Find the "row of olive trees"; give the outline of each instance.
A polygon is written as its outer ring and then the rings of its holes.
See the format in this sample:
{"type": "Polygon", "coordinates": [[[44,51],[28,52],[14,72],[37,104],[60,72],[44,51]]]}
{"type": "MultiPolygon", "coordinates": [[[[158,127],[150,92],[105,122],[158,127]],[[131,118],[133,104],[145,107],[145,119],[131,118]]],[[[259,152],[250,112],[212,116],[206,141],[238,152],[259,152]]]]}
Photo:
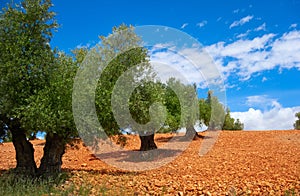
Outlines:
{"type": "MultiPolygon", "coordinates": [[[[133,84],[142,76],[148,76],[130,93],[127,106],[121,104],[118,108],[122,111],[125,107],[129,107],[130,115],[138,124],[146,124],[153,118],[155,123],[146,130],[136,128],[132,130],[140,134],[141,144],[140,150],[147,150],[157,148],[154,141],[154,134],[158,131],[165,132],[176,131],[182,127],[187,127],[187,135],[192,136],[196,134],[193,126],[198,121],[206,125],[211,129],[242,129],[240,122],[232,120],[228,109],[226,113],[224,107],[210,91],[207,98],[198,100],[196,93],[195,95],[196,86],[184,84],[172,77],[166,84],[154,80],[155,74],[151,68],[146,48],[140,47],[141,39],[134,33],[133,28],[123,25],[113,28],[112,34],[107,37],[100,36],[101,43],[93,49],[78,49],[73,51],[73,57],[52,49],[49,44],[51,40],[53,31],[58,27],[54,13],[50,11],[52,4],[50,0],[25,0],[19,5],[8,5],[0,15],[0,127],[0,135],[6,137],[10,134],[15,148],[17,164],[16,171],[32,175],[54,174],[60,172],[66,144],[73,138],[79,136],[73,119],[72,100],[74,80],[78,68],[84,66],[84,60],[87,54],[92,55],[101,62],[107,62],[107,64],[99,64],[99,69],[102,73],[98,81],[95,96],[95,103],[97,115],[102,127],[107,135],[121,134],[120,130],[132,126],[120,123],[115,118],[111,102],[113,91],[120,77],[130,69],[133,74],[132,80],[126,81],[133,84]],[[39,169],[34,159],[34,149],[32,143],[26,139],[30,136],[40,130],[46,132],[46,141],[39,169]],[[162,120],[166,114],[164,124],[158,130],[156,124],[162,120]],[[165,107],[151,107],[158,102],[162,103],[165,107]],[[151,115],[151,108],[157,110],[155,115],[151,115]],[[214,113],[219,115],[212,115],[212,107],[214,113]]],[[[129,93],[125,90],[115,100],[121,100],[123,94],[129,93]]],[[[87,92],[91,89],[88,84],[82,89],[87,92]]],[[[126,112],[124,117],[126,121],[126,112]]]]}
{"type": "MultiPolygon", "coordinates": [[[[65,151],[65,145],[78,135],[73,118],[72,105],[72,91],[76,72],[89,51],[85,49],[75,50],[72,57],[52,49],[49,44],[51,40],[53,32],[58,26],[54,18],[55,14],[50,11],[52,4],[50,0],[25,0],[19,5],[8,5],[1,14],[0,27],[0,112],[1,131],[0,135],[6,137],[10,134],[15,148],[17,164],[16,171],[35,176],[60,172],[62,163],[62,157],[65,151]],[[32,143],[27,140],[28,136],[34,134],[39,130],[46,132],[46,141],[39,169],[34,159],[34,149],[32,143]]],[[[103,72],[97,86],[96,93],[96,107],[99,120],[108,135],[120,134],[120,128],[115,120],[112,112],[110,99],[113,88],[118,77],[134,65],[141,63],[141,67],[135,69],[136,77],[149,70],[149,64],[147,58],[147,52],[143,47],[138,47],[141,40],[134,34],[133,28],[122,25],[118,28],[113,28],[112,36],[100,37],[102,44],[97,46],[100,51],[101,58],[104,62],[113,57],[103,72]],[[138,46],[132,50],[126,50],[133,46],[138,46]]],[[[160,98],[156,86],[145,84],[151,96],[147,96],[148,100],[142,102],[137,99],[132,99],[134,103],[131,108],[133,118],[147,115],[147,110],[140,110],[139,108],[147,106],[152,102],[152,97],[160,98]]],[[[146,144],[145,151],[150,147],[146,144]]],[[[89,86],[85,86],[87,91],[89,86]]]]}

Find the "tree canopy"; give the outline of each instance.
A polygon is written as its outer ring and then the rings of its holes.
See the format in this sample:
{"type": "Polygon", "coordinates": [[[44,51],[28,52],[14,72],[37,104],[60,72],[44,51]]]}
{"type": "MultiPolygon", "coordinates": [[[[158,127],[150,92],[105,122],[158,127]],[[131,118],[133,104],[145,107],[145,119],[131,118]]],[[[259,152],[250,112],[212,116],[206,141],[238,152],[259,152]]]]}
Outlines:
{"type": "Polygon", "coordinates": [[[49,45],[52,33],[57,26],[57,24],[54,18],[54,13],[49,11],[49,9],[52,5],[49,0],[42,1],[28,0],[24,0],[21,5],[17,5],[14,7],[10,5],[5,9],[1,16],[0,25],[0,66],[1,81],[0,84],[0,110],[2,115],[8,118],[22,118],[22,107],[28,103],[28,98],[43,88],[48,81],[49,73],[48,69],[50,68],[54,60],[54,54],[49,45]]]}
{"type": "Polygon", "coordinates": [[[228,107],[227,110],[223,104],[219,102],[218,97],[214,96],[212,91],[208,91],[207,97],[206,99],[200,98],[199,101],[200,118],[199,119],[203,124],[207,126],[209,130],[213,130],[217,129],[222,130],[243,130],[244,125],[240,121],[239,119],[235,119],[230,116],[230,110],[228,107]]]}
{"type": "Polygon", "coordinates": [[[55,61],[50,70],[51,73],[49,77],[49,84],[46,86],[36,94],[29,97],[29,104],[23,108],[24,114],[22,121],[25,126],[27,130],[40,130],[44,131],[48,134],[57,134],[67,140],[72,137],[77,136],[76,128],[73,120],[72,107],[72,95],[73,79],[76,73],[77,68],[76,61],[73,60],[73,58],[62,53],[59,53],[55,61]]]}
{"type": "Polygon", "coordinates": [[[243,130],[244,126],[243,123],[241,123],[239,119],[236,119],[236,120],[230,116],[230,110],[228,107],[226,111],[225,119],[222,129],[223,130],[243,130]]]}
{"type": "MultiPolygon", "coordinates": [[[[149,68],[149,64],[147,62],[147,51],[143,48],[139,46],[141,41],[139,37],[137,37],[133,30],[133,26],[126,26],[124,24],[118,27],[114,27],[112,34],[106,37],[100,36],[101,41],[101,45],[96,46],[99,52],[94,54],[99,57],[103,63],[101,69],[103,69],[97,85],[96,92],[96,107],[98,118],[100,122],[106,133],[109,135],[120,134],[120,128],[116,120],[115,120],[111,105],[111,98],[113,90],[119,77],[127,71],[131,69],[137,75],[133,76],[136,78],[149,68]]],[[[131,83],[135,82],[133,77],[131,83]]]]}
{"type": "Polygon", "coordinates": [[[13,5],[9,5],[1,11],[0,30],[0,108],[0,112],[1,120],[12,135],[12,139],[16,152],[17,165],[16,169],[22,172],[33,174],[36,173],[37,169],[34,159],[34,150],[32,144],[26,139],[26,134],[37,131],[37,129],[26,129],[26,124],[24,119],[26,114],[25,109],[30,104],[31,96],[37,96],[40,91],[44,89],[49,83],[51,72],[50,70],[54,63],[55,53],[51,48],[49,44],[52,37],[52,33],[58,26],[54,17],[55,13],[50,10],[52,4],[50,0],[39,1],[35,0],[25,0],[19,4],[13,5]]]}

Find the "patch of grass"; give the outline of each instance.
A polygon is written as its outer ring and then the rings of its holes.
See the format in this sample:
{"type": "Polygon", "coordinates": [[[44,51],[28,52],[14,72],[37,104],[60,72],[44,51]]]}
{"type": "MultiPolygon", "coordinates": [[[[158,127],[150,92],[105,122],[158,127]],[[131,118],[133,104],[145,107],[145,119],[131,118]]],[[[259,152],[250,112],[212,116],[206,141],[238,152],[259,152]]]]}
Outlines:
{"type": "Polygon", "coordinates": [[[46,179],[42,178],[33,178],[26,176],[17,175],[12,172],[8,171],[0,175],[0,195],[15,196],[21,196],[28,195],[32,196],[49,195],[75,195],[89,195],[91,187],[90,186],[82,185],[78,187],[71,183],[70,186],[64,187],[64,184],[69,177],[69,173],[60,173],[56,178],[51,177],[46,179]]]}

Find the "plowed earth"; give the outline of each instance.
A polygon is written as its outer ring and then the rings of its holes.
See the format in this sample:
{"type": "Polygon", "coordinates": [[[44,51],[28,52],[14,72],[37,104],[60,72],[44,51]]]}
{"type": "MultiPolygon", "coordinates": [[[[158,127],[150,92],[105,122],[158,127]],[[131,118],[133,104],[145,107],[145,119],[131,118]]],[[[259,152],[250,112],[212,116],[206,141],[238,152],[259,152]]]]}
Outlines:
{"type": "MultiPolygon", "coordinates": [[[[187,149],[171,162],[161,167],[152,170],[136,172],[122,170],[109,165],[95,157],[79,140],[75,146],[68,146],[65,154],[63,157],[63,169],[70,173],[70,178],[59,188],[63,189],[72,185],[89,187],[89,194],[94,195],[100,195],[104,193],[107,195],[289,195],[300,195],[300,131],[224,131],[220,133],[217,141],[211,150],[205,156],[199,156],[199,149],[202,142],[204,142],[205,138],[199,138],[192,141],[187,149]]],[[[12,143],[4,143],[0,148],[0,172],[16,167],[16,162],[14,158],[15,154],[12,143]]],[[[45,141],[41,140],[32,141],[35,151],[35,156],[38,166],[42,154],[45,141]]],[[[137,150],[140,144],[138,136],[128,136],[126,149],[137,150]]],[[[172,135],[170,134],[156,134],[155,140],[159,147],[163,145],[172,135]]],[[[201,133],[203,136],[207,133],[201,133]]]]}

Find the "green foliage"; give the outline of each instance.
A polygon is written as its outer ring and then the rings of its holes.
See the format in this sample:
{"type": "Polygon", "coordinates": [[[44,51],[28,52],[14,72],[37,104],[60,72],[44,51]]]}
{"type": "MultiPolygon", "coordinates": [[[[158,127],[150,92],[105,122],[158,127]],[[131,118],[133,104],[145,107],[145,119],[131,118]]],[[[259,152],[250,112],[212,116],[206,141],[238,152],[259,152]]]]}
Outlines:
{"type": "Polygon", "coordinates": [[[243,130],[244,128],[244,124],[238,119],[236,119],[234,125],[234,130],[243,130]]]}
{"type": "Polygon", "coordinates": [[[207,100],[206,98],[205,104],[207,104],[208,105],[204,107],[209,110],[205,112],[206,114],[209,118],[204,120],[208,123],[207,125],[209,130],[213,130],[222,129],[223,123],[224,125],[225,115],[225,110],[223,105],[221,104],[216,96],[213,96],[213,92],[212,91],[208,91],[207,100]]]}
{"type": "Polygon", "coordinates": [[[210,118],[211,112],[211,108],[210,106],[204,98],[200,98],[202,99],[199,99],[199,118],[201,122],[207,126],[209,125],[210,118]]]}
{"type": "Polygon", "coordinates": [[[42,90],[49,80],[49,69],[52,65],[54,60],[54,54],[50,48],[49,44],[53,31],[58,26],[54,18],[54,13],[49,10],[52,5],[50,0],[39,1],[35,0],[24,0],[21,5],[9,6],[3,10],[1,14],[0,27],[0,107],[0,113],[4,118],[7,125],[10,118],[21,119],[24,117],[24,107],[30,103],[30,97],[42,90]]]}
{"type": "Polygon", "coordinates": [[[230,116],[230,111],[228,108],[225,116],[225,120],[223,125],[222,130],[243,130],[244,125],[241,123],[239,119],[236,119],[236,120],[230,116]]]}
{"type": "Polygon", "coordinates": [[[171,87],[167,85],[164,86],[165,91],[164,96],[164,102],[168,113],[167,114],[167,118],[165,124],[165,126],[158,132],[175,132],[180,128],[181,112],[181,108],[180,101],[178,97],[171,87]]]}
{"type": "Polygon", "coordinates": [[[94,62],[99,62],[99,68],[102,72],[96,88],[95,99],[97,114],[102,127],[108,135],[120,134],[120,129],[128,128],[132,128],[130,124],[121,123],[123,127],[119,127],[114,115],[112,105],[112,96],[120,103],[123,98],[127,96],[130,87],[135,86],[129,94],[127,103],[119,104],[119,111],[126,111],[129,105],[130,114],[124,113],[125,116],[118,117],[118,119],[125,119],[132,118],[136,123],[144,125],[153,120],[159,122],[165,112],[161,105],[164,105],[167,110],[167,115],[165,125],[162,129],[156,131],[164,132],[175,131],[179,128],[194,124],[198,119],[198,106],[197,97],[195,93],[195,87],[192,85],[186,85],[174,79],[170,79],[165,85],[159,82],[154,82],[155,75],[148,61],[147,50],[141,46],[141,39],[133,32],[133,28],[123,25],[113,28],[113,33],[107,37],[100,36],[101,41],[101,45],[98,45],[96,50],[91,50],[88,58],[98,60],[94,62]],[[113,95],[114,90],[122,77],[127,79],[121,83],[124,92],[118,88],[119,95],[113,95]],[[158,106],[156,103],[160,103],[160,106],[155,108],[156,115],[151,116],[151,108],[158,106]],[[146,78],[140,79],[146,76],[146,78]]]}
{"type": "Polygon", "coordinates": [[[51,74],[49,77],[49,84],[45,88],[41,90],[36,94],[31,96],[29,99],[30,104],[23,108],[24,116],[22,120],[24,125],[26,125],[26,128],[33,130],[41,130],[45,131],[49,134],[54,133],[61,135],[65,138],[69,138],[77,135],[76,128],[73,120],[72,107],[72,94],[73,80],[75,76],[77,68],[77,62],[71,58],[60,52],[53,65],[50,70],[51,74]]]}
{"type": "Polygon", "coordinates": [[[75,56],[75,60],[62,53],[57,53],[51,49],[49,43],[53,32],[58,26],[54,19],[55,13],[49,10],[52,5],[51,0],[24,0],[21,4],[14,7],[10,6],[5,10],[2,16],[0,34],[1,40],[0,47],[1,51],[0,55],[0,72],[1,76],[0,87],[0,103],[0,114],[5,114],[6,118],[17,118],[21,122],[21,126],[27,130],[29,135],[39,130],[45,131],[48,133],[58,133],[66,138],[72,136],[76,135],[72,112],[72,95],[73,79],[76,73],[77,67],[84,57],[87,51],[81,50],[74,51],[75,56]]]}
{"type": "Polygon", "coordinates": [[[242,130],[244,125],[240,121],[239,119],[235,119],[230,116],[230,112],[229,108],[228,108],[225,113],[225,108],[222,103],[220,103],[217,97],[213,96],[213,92],[208,90],[208,94],[206,99],[199,99],[200,121],[204,123],[208,128],[210,130],[220,129],[225,130],[242,130]]]}
{"type": "Polygon", "coordinates": [[[63,183],[68,177],[69,176],[65,173],[60,174],[58,177],[54,178],[43,179],[39,178],[29,178],[25,176],[20,176],[15,174],[11,172],[6,172],[0,175],[0,195],[12,195],[12,196],[31,195],[35,196],[42,195],[59,195],[67,195],[72,193],[71,190],[67,190],[63,191],[58,189],[57,187],[63,183]]]}
{"type": "MultiPolygon", "coordinates": [[[[174,126],[174,127],[181,128],[191,126],[193,126],[199,118],[199,111],[198,100],[195,89],[196,90],[194,85],[186,84],[184,84],[178,80],[174,79],[175,78],[170,78],[167,82],[167,90],[166,97],[167,109],[169,113],[175,121],[170,124],[174,126]],[[176,95],[176,99],[175,97],[170,97],[173,96],[176,95]]],[[[169,121],[166,122],[170,122],[170,119],[169,121]]]]}
{"type": "Polygon", "coordinates": [[[300,112],[299,112],[295,114],[295,117],[298,118],[295,122],[294,124],[294,128],[297,130],[300,130],[300,112]]]}
{"type": "MultiPolygon", "coordinates": [[[[140,48],[141,42],[140,38],[136,35],[131,26],[127,26],[123,24],[123,25],[113,28],[113,33],[107,37],[100,36],[101,41],[101,45],[98,45],[98,53],[94,54],[95,58],[98,56],[104,64],[100,65],[100,69],[103,69],[96,89],[96,108],[99,120],[106,133],[109,135],[120,134],[120,128],[115,119],[112,111],[111,100],[112,93],[117,81],[125,72],[130,70],[130,72],[135,74],[130,82],[135,83],[137,78],[144,74],[148,75],[150,68],[148,62],[147,50],[141,46],[140,48]]],[[[129,107],[127,105],[123,107],[129,107]]],[[[126,88],[123,90],[127,90],[126,88]]],[[[137,113],[133,112],[135,114],[137,113]]]]}
{"type": "MultiPolygon", "coordinates": [[[[164,90],[161,83],[156,83],[151,81],[149,82],[143,82],[136,88],[135,88],[129,101],[129,109],[132,116],[135,121],[140,124],[144,124],[148,123],[151,119],[150,120],[150,112],[151,114],[150,108],[155,102],[163,103],[163,96],[164,90]]],[[[155,116],[151,116],[153,117],[155,118],[155,116]]]]}
{"type": "Polygon", "coordinates": [[[156,92],[158,93],[156,94],[161,96],[159,102],[163,103],[165,107],[167,115],[165,120],[164,125],[158,132],[166,133],[167,132],[176,132],[178,129],[190,126],[195,124],[198,119],[198,100],[195,91],[195,86],[188,84],[183,84],[181,81],[174,78],[170,78],[165,84],[157,83],[160,87],[160,89],[157,89],[151,93],[156,92]]]}

